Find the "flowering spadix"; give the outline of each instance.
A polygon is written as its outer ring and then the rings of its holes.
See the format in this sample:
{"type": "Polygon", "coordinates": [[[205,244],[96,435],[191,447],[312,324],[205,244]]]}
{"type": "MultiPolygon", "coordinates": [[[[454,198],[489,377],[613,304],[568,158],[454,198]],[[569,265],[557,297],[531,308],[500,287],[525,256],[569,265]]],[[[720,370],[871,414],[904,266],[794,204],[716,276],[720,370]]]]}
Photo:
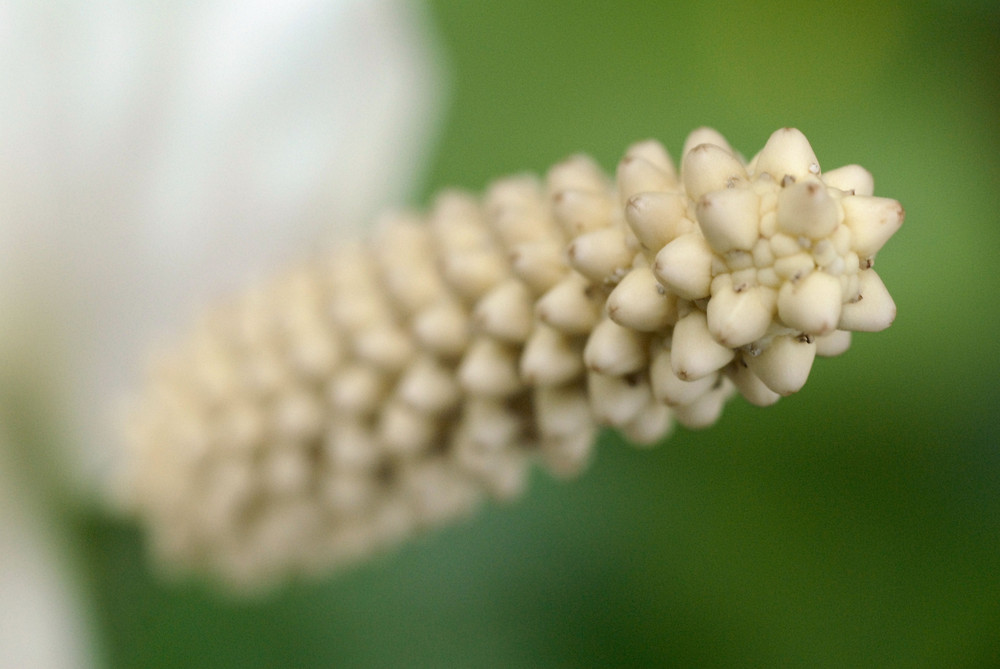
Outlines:
{"type": "Polygon", "coordinates": [[[871,176],[856,165],[831,171],[826,182],[810,145],[798,130],[780,129],[748,166],[715,131],[700,128],[685,145],[679,180],[665,149],[652,141],[630,146],[613,182],[580,155],[552,168],[544,180],[510,179],[490,188],[483,203],[468,194],[450,193],[436,200],[421,236],[410,214],[386,218],[374,239],[296,269],[297,283],[275,278],[255,295],[210,312],[200,335],[157,363],[132,425],[132,453],[127,480],[135,510],[148,521],[157,554],[171,563],[244,583],[296,571],[323,569],[397,541],[414,531],[468,513],[481,497],[516,497],[533,460],[561,476],[576,474],[588,463],[596,428],[613,426],[637,443],[652,444],[668,435],[674,422],[696,429],[713,423],[734,391],[763,407],[804,386],[816,355],[837,355],[849,346],[849,330],[879,330],[891,324],[896,308],[872,266],[873,256],[903,220],[898,202],[871,196],[871,176]],[[267,386],[245,380],[220,393],[198,375],[208,362],[225,379],[244,379],[264,361],[276,367],[267,386]],[[234,325],[246,321],[251,308],[260,330],[251,342],[233,336],[234,325]],[[220,418],[238,409],[245,418],[238,439],[219,427],[220,418]],[[240,462],[250,474],[236,486],[226,472],[240,462]]]}

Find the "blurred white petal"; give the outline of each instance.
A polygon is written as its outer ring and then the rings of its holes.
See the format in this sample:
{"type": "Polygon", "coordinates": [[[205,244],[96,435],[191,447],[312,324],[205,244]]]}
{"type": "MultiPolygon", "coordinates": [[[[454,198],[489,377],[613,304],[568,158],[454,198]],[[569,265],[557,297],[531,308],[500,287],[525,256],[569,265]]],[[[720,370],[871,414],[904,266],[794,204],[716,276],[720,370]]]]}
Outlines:
{"type": "Polygon", "coordinates": [[[183,327],[198,307],[354,228],[378,209],[403,199],[430,139],[440,103],[438,67],[420,12],[403,0],[151,0],[69,0],[42,4],[26,0],[0,3],[0,359],[0,429],[14,417],[22,424],[26,398],[42,389],[42,406],[31,406],[36,442],[60,435],[57,456],[69,478],[46,482],[24,477],[24,443],[14,450],[0,439],[0,665],[15,667],[86,667],[92,663],[82,611],[60,544],[59,522],[38,490],[69,483],[75,492],[96,496],[116,456],[113,402],[135,382],[150,343],[183,327]]]}
{"type": "Polygon", "coordinates": [[[27,490],[21,469],[11,456],[15,452],[0,434],[0,666],[23,669],[71,669],[92,666],[94,659],[83,606],[59,543],[59,537],[38,499],[27,490]]]}
{"type": "Polygon", "coordinates": [[[54,412],[77,456],[71,468],[91,488],[112,453],[108,406],[133,380],[149,342],[183,326],[198,305],[309,252],[317,243],[355,227],[377,209],[401,200],[429,139],[440,98],[436,64],[420,14],[411,4],[389,0],[262,0],[31,2],[0,4],[0,202],[0,309],[8,316],[5,357],[18,360],[23,373],[52,382],[54,412]]]}

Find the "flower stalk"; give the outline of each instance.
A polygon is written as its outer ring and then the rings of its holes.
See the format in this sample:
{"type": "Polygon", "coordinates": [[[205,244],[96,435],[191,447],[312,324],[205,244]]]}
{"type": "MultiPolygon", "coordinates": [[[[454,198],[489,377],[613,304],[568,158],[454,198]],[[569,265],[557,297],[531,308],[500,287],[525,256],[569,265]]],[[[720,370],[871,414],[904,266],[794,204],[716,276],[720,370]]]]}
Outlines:
{"type": "Polygon", "coordinates": [[[442,192],[427,215],[396,214],[383,217],[372,237],[300,266],[208,313],[187,341],[158,358],[132,424],[126,488],[133,509],[148,524],[155,554],[169,567],[207,572],[246,587],[303,571],[322,571],[396,543],[416,531],[466,515],[485,497],[508,499],[521,495],[529,466],[537,460],[557,476],[575,476],[587,466],[598,427],[615,427],[638,445],[656,444],[677,424],[698,429],[715,423],[727,399],[736,392],[762,407],[803,388],[816,355],[837,355],[849,347],[851,330],[878,331],[892,323],[896,307],[873,267],[875,255],[904,220],[898,202],[873,196],[871,174],[854,165],[824,173],[803,133],[787,128],[773,134],[761,152],[746,164],[715,130],[697,129],[684,145],[679,174],[664,147],[650,140],[631,146],[611,180],[589,159],[577,155],[553,167],[542,180],[520,175],[498,181],[480,198],[459,191],[442,192]]]}

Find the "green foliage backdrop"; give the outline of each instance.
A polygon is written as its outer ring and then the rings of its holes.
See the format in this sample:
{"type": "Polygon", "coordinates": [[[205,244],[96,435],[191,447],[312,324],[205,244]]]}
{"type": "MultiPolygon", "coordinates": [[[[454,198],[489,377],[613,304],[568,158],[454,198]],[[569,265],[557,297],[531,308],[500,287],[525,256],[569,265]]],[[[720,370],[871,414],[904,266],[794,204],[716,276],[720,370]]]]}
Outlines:
{"type": "Polygon", "coordinates": [[[756,152],[774,129],[791,125],[804,130],[825,168],[858,161],[875,174],[877,194],[898,198],[908,210],[905,226],[878,257],[878,269],[896,300],[900,316],[887,333],[858,336],[842,358],[819,361],[805,390],[764,411],[733,400],[719,425],[702,433],[682,430],[652,451],[636,451],[611,433],[602,438],[596,460],[582,479],[566,485],[536,474],[527,498],[508,506],[491,506],[471,522],[449,528],[321,583],[297,584],[272,599],[236,604],[196,584],[165,585],[148,572],[138,531],[129,526],[86,515],[75,525],[104,654],[112,667],[774,667],[983,667],[1000,665],[1000,348],[998,342],[1000,135],[1000,12],[994,3],[731,2],[645,3],[435,0],[429,10],[453,76],[452,99],[437,151],[415,204],[446,184],[480,189],[496,175],[543,168],[570,153],[584,149],[611,170],[628,143],[653,135],[676,153],[689,130],[711,124],[747,155],[756,152]]]}

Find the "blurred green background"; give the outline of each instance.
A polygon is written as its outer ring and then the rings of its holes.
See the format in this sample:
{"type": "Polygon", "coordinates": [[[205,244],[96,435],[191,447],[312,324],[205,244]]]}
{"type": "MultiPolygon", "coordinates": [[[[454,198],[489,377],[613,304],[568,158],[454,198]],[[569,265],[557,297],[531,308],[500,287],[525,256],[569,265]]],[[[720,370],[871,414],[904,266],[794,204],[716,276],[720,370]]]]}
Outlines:
{"type": "Polygon", "coordinates": [[[733,400],[717,427],[702,432],[680,431],[652,451],[635,451],[612,433],[604,436],[590,471],[573,483],[558,483],[538,472],[525,499],[510,505],[489,507],[472,521],[435,533],[327,581],[294,586],[265,601],[231,602],[196,584],[165,585],[148,572],[140,535],[132,526],[85,515],[75,525],[104,655],[111,667],[1000,667],[1000,355],[997,296],[1000,288],[1000,128],[1000,9],[995,2],[933,3],[756,2],[644,3],[434,0],[429,10],[453,77],[452,103],[417,203],[447,184],[479,189],[496,176],[528,169],[539,172],[571,152],[588,151],[611,171],[628,143],[652,135],[676,154],[690,129],[711,124],[748,156],[756,152],[775,128],[792,125],[805,131],[825,169],[856,161],[874,172],[877,193],[899,199],[907,209],[906,224],[878,257],[877,268],[898,304],[898,319],[884,334],[858,336],[842,358],[819,361],[804,391],[764,411],[733,400]]]}

